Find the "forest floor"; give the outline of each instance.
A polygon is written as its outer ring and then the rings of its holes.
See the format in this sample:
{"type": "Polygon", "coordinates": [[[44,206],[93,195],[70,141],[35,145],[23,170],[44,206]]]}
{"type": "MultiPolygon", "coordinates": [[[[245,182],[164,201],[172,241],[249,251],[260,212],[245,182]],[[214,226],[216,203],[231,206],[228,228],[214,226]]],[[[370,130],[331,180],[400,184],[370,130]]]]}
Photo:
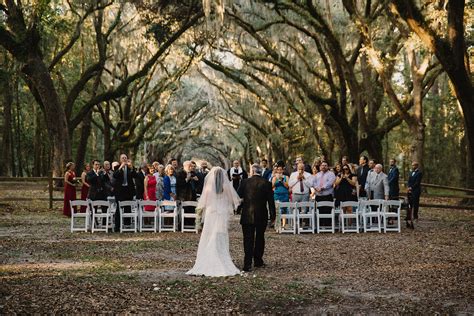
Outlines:
{"type": "MultiPolygon", "coordinates": [[[[357,314],[429,314],[474,313],[474,211],[431,209],[422,209],[420,221],[414,231],[405,229],[400,233],[281,235],[271,231],[267,232],[265,258],[267,266],[239,276],[223,278],[186,277],[185,272],[193,266],[199,238],[195,233],[137,233],[111,234],[69,233],[69,220],[60,214],[61,203],[55,204],[57,211],[49,211],[45,200],[13,201],[14,197],[33,198],[47,197],[44,190],[17,188],[3,185],[0,190],[0,314],[27,313],[187,313],[284,314],[317,314],[326,313],[357,314]]],[[[235,263],[241,269],[243,256],[241,229],[236,216],[232,221],[230,231],[230,250],[235,263]]]]}

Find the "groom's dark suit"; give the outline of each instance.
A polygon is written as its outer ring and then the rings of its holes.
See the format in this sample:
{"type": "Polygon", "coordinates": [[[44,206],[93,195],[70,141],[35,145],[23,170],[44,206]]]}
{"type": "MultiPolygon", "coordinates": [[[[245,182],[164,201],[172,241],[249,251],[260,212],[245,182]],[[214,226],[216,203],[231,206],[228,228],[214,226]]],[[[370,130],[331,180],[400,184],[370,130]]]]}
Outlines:
{"type": "Polygon", "coordinates": [[[264,234],[268,221],[268,214],[270,210],[270,221],[274,221],[276,216],[274,198],[271,183],[260,176],[255,175],[250,178],[242,180],[238,190],[238,194],[243,200],[242,213],[240,223],[242,227],[244,238],[244,250],[245,254],[244,261],[244,270],[250,270],[252,265],[252,257],[256,267],[263,266],[263,256],[265,243],[264,234]]]}

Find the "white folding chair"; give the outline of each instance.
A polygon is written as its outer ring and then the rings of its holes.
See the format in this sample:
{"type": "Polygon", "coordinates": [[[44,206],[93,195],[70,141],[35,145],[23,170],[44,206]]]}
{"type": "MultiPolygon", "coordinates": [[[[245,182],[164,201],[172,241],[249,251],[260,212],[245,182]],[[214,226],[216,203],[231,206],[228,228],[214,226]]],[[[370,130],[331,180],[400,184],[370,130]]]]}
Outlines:
{"type": "Polygon", "coordinates": [[[91,232],[93,233],[99,231],[108,232],[108,229],[111,223],[110,205],[110,201],[97,200],[99,201],[91,201],[92,213],[92,225],[91,232]],[[105,225],[103,225],[103,221],[105,218],[105,225]]]}
{"type": "Polygon", "coordinates": [[[297,226],[297,234],[306,233],[313,233],[313,235],[315,231],[314,218],[314,210],[315,202],[297,202],[295,208],[296,208],[297,226]],[[304,226],[303,224],[304,220],[308,222],[308,225],[304,226]]]}
{"type": "Polygon", "coordinates": [[[402,203],[400,200],[389,200],[383,202],[382,207],[383,226],[384,232],[390,231],[401,232],[401,220],[400,218],[402,203]],[[397,222],[395,225],[389,225],[388,223],[389,219],[393,219],[395,218],[397,222]]]}
{"type": "Polygon", "coordinates": [[[138,206],[136,201],[119,201],[118,205],[120,213],[120,232],[137,232],[138,226],[138,206]],[[130,224],[126,226],[124,223],[124,219],[130,219],[130,224]],[[127,212],[124,211],[127,210],[127,212]]]}
{"type": "Polygon", "coordinates": [[[335,233],[335,205],[334,201],[319,201],[321,202],[316,202],[315,208],[316,214],[316,232],[319,233],[326,232],[335,233]],[[330,219],[331,223],[330,227],[326,225],[324,226],[320,225],[321,218],[322,219],[330,219]],[[330,213],[321,213],[321,208],[331,208],[331,209],[330,213]]]}
{"type": "Polygon", "coordinates": [[[90,215],[91,214],[90,209],[90,202],[89,200],[83,201],[85,200],[72,200],[74,201],[69,201],[71,210],[71,233],[75,231],[80,231],[87,232],[89,227],[90,215]],[[85,213],[79,212],[77,211],[80,210],[81,206],[85,206],[87,208],[86,209],[85,213]],[[78,226],[77,226],[75,222],[77,222],[78,218],[81,222],[84,221],[84,225],[78,226]]]}
{"type": "Polygon", "coordinates": [[[362,214],[363,222],[363,226],[364,232],[372,231],[376,231],[381,233],[381,211],[383,200],[376,199],[374,200],[366,200],[360,202],[360,206],[362,214]],[[375,218],[376,223],[373,222],[375,218]]]}
{"type": "Polygon", "coordinates": [[[278,202],[276,205],[280,218],[280,222],[279,224],[280,226],[279,233],[291,233],[296,234],[297,230],[296,215],[296,203],[292,202],[278,202]],[[285,226],[281,225],[284,218],[287,222],[285,226]]]}
{"type": "Polygon", "coordinates": [[[340,205],[341,210],[340,215],[340,221],[341,229],[342,233],[349,232],[354,232],[359,233],[359,202],[353,201],[347,201],[345,202],[341,202],[340,205]],[[344,210],[345,207],[352,207],[352,213],[345,213],[344,210]],[[355,226],[353,225],[349,225],[349,221],[351,221],[355,222],[355,226]],[[346,226],[346,219],[348,223],[346,226]]]}
{"type": "Polygon", "coordinates": [[[167,201],[165,200],[160,202],[159,217],[158,215],[159,220],[158,222],[159,232],[165,231],[169,231],[176,232],[177,228],[178,218],[178,209],[176,201],[167,201]],[[165,224],[165,220],[169,219],[173,221],[171,225],[165,224]]]}
{"type": "Polygon", "coordinates": [[[138,210],[139,214],[138,216],[139,220],[139,231],[142,232],[147,231],[151,231],[156,233],[158,228],[158,223],[157,225],[158,219],[159,207],[160,203],[159,201],[145,200],[141,200],[138,202],[139,208],[138,210]],[[145,225],[145,219],[152,219],[152,225],[145,225]],[[153,211],[146,211],[144,207],[153,207],[153,211]]]}
{"type": "Polygon", "coordinates": [[[196,208],[198,203],[199,202],[193,201],[183,201],[181,204],[181,231],[184,232],[193,232],[198,233],[196,226],[195,219],[196,221],[196,212],[195,209],[193,213],[185,213],[184,210],[185,207],[192,207],[196,208]],[[185,225],[185,219],[194,219],[194,224],[190,225],[185,225]]]}

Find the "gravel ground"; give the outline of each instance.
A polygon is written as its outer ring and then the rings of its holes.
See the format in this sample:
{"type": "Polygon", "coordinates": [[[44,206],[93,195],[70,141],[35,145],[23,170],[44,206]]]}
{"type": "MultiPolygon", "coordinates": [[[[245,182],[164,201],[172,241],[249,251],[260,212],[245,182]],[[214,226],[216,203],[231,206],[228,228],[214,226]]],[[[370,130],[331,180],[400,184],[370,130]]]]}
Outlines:
{"type": "MultiPolygon", "coordinates": [[[[199,236],[191,233],[143,233],[111,234],[69,233],[69,220],[56,211],[47,211],[47,201],[40,200],[15,202],[9,201],[18,191],[3,187],[0,192],[0,313],[167,313],[304,314],[339,313],[348,314],[393,314],[474,313],[474,264],[473,235],[474,211],[427,209],[421,210],[421,220],[414,231],[405,229],[400,233],[281,235],[271,231],[267,232],[266,267],[240,276],[222,278],[186,277],[185,272],[193,266],[199,236]]],[[[236,216],[232,221],[230,231],[231,254],[237,266],[242,267],[243,255],[241,230],[236,216]]],[[[19,191],[25,198],[45,196],[44,190],[19,191]]]]}

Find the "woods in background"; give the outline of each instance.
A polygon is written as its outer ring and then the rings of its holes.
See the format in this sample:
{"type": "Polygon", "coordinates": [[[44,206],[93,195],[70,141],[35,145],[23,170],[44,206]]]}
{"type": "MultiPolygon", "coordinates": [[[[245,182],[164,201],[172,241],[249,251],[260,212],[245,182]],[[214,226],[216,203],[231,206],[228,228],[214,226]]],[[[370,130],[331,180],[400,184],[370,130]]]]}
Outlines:
{"type": "Polygon", "coordinates": [[[184,159],[199,156],[213,163],[223,164],[231,156],[249,164],[265,156],[272,162],[284,157],[292,160],[299,154],[309,157],[325,156],[331,161],[344,154],[354,160],[363,152],[381,162],[395,156],[409,169],[408,160],[421,161],[427,182],[474,187],[473,157],[474,143],[474,105],[467,43],[472,43],[472,32],[464,28],[470,15],[463,1],[375,1],[284,1],[227,1],[220,2],[195,0],[177,1],[142,1],[137,5],[115,1],[80,1],[34,2],[9,0],[0,5],[0,89],[2,156],[1,175],[46,175],[50,170],[62,175],[66,160],[74,160],[80,165],[98,155],[109,159],[121,151],[150,160],[162,160],[172,156],[184,159]],[[447,161],[456,162],[449,168],[439,168],[447,161]]]}

